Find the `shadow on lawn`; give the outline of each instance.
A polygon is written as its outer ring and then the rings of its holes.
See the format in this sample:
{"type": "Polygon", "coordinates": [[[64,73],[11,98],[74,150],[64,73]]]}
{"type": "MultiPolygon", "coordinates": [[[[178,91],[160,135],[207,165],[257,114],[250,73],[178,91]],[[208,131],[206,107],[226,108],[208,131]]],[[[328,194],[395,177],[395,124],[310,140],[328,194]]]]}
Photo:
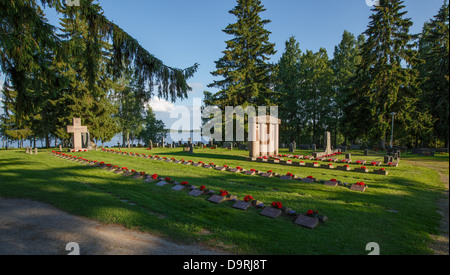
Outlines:
{"type": "MultiPolygon", "coordinates": [[[[282,222],[273,222],[267,218],[259,215],[253,215],[254,210],[246,212],[231,208],[231,203],[205,208],[208,203],[206,197],[196,198],[185,195],[186,191],[176,192],[170,189],[170,185],[158,187],[153,183],[148,183],[119,175],[111,176],[111,172],[79,163],[55,157],[55,161],[67,163],[66,167],[39,170],[27,169],[8,169],[9,175],[1,175],[0,193],[9,197],[29,198],[48,203],[71,213],[108,222],[99,212],[103,209],[114,209],[119,212],[129,213],[133,218],[122,217],[111,221],[130,227],[139,227],[158,232],[167,237],[173,237],[177,240],[192,241],[200,236],[196,233],[189,232],[190,228],[204,228],[214,235],[220,233],[225,235],[234,233],[238,236],[249,236],[257,243],[263,239],[273,247],[282,242],[290,243],[294,237],[303,242],[302,247],[312,246],[324,241],[324,237],[335,239],[346,239],[342,243],[351,242],[351,237],[343,237],[336,228],[344,229],[348,232],[359,231],[367,232],[368,237],[379,234],[385,229],[382,224],[384,220],[391,220],[396,213],[390,213],[386,209],[393,209],[402,213],[394,218],[401,221],[403,212],[410,212],[413,205],[403,203],[407,195],[385,194],[371,194],[369,190],[388,188],[376,186],[370,187],[366,193],[359,193],[338,187],[333,189],[313,184],[286,182],[280,180],[238,175],[227,172],[212,173],[208,178],[213,190],[227,189],[231,192],[240,192],[239,197],[264,192],[266,198],[284,198],[283,204],[287,206],[295,205],[297,213],[313,209],[331,218],[328,222],[317,229],[318,234],[303,234],[309,231],[292,224],[287,225],[288,219],[280,218],[282,222]],[[274,186],[283,189],[292,187],[291,196],[283,196],[284,190],[273,191],[274,186]],[[248,231],[248,224],[258,224],[262,229],[248,231]],[[191,209],[187,208],[193,200],[202,200],[200,204],[194,203],[191,209]],[[127,199],[135,206],[122,201],[127,199]],[[304,198],[301,193],[311,195],[304,198]],[[197,214],[205,210],[205,215],[197,214]],[[187,226],[179,227],[180,222],[187,226]],[[384,208],[387,212],[378,212],[384,208]],[[303,231],[302,236],[295,235],[303,231]],[[369,214],[372,219],[366,219],[369,214]]],[[[423,182],[398,178],[392,180],[399,190],[407,192],[408,199],[419,202],[424,198],[431,198],[434,190],[422,189],[423,182]]],[[[181,179],[199,187],[203,182],[197,177],[192,177],[188,174],[181,179]]],[[[0,159],[3,164],[12,165],[26,164],[18,159],[13,159],[0,159]]],[[[330,254],[338,253],[344,249],[345,244],[340,244],[331,250],[330,254]]],[[[257,253],[272,253],[267,247],[257,248],[257,253]]],[[[197,154],[197,156],[214,158],[218,156],[211,154],[197,154]]],[[[241,160],[245,157],[233,156],[226,156],[230,159],[241,160]]],[[[235,237],[234,243],[246,242],[246,240],[235,237]]],[[[193,156],[188,153],[180,152],[179,156],[193,156]]],[[[263,201],[268,206],[272,201],[263,201]]],[[[404,236],[410,233],[398,232],[404,236]]],[[[168,174],[159,177],[172,176],[168,174]]]]}

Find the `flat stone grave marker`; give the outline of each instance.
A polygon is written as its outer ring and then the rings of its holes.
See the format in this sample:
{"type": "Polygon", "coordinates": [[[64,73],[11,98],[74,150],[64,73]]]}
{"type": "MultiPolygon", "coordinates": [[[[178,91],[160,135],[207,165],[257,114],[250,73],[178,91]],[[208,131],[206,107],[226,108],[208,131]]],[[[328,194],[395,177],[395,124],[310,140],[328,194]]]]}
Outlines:
{"type": "Polygon", "coordinates": [[[271,177],[274,175],[271,173],[264,173],[260,176],[265,177],[271,177]]]}
{"type": "Polygon", "coordinates": [[[193,163],[191,162],[187,162],[189,161],[185,162],[187,161],[183,162],[183,165],[190,165],[193,163]]]}
{"type": "Polygon", "coordinates": [[[345,166],[340,166],[339,165],[338,170],[349,171],[351,170],[351,168],[349,165],[348,167],[344,165],[345,166]]]}
{"type": "Polygon", "coordinates": [[[176,160],[174,163],[178,164],[183,163],[179,160],[176,160]]]}
{"type": "Polygon", "coordinates": [[[260,215],[267,216],[265,217],[275,218],[279,217],[282,213],[283,212],[279,209],[271,207],[266,207],[261,211],[260,215]]]}
{"type": "Polygon", "coordinates": [[[329,186],[335,187],[338,186],[339,182],[337,181],[326,181],[324,184],[324,185],[329,186]]]}
{"type": "Polygon", "coordinates": [[[321,168],[332,169],[333,169],[336,167],[331,163],[327,164],[321,164],[321,168]]]}
{"type": "Polygon", "coordinates": [[[369,169],[365,168],[367,169],[361,168],[355,168],[354,170],[355,172],[368,173],[369,171],[369,169]]]}
{"type": "Polygon", "coordinates": [[[373,161],[372,160],[371,165],[376,166],[380,166],[382,162],[380,161],[373,161]]]}
{"type": "Polygon", "coordinates": [[[247,210],[251,205],[250,203],[243,201],[238,201],[231,207],[242,210],[247,210]]]}
{"type": "Polygon", "coordinates": [[[282,176],[279,178],[282,180],[291,180],[295,178],[295,176],[291,176],[293,177],[286,175],[282,176]]]}
{"type": "Polygon", "coordinates": [[[256,174],[256,171],[250,171],[252,170],[248,171],[245,171],[244,174],[247,175],[251,175],[251,176],[256,174]]]}
{"type": "Polygon", "coordinates": [[[284,165],[292,165],[292,161],[290,160],[284,160],[279,162],[281,163],[279,164],[284,165]]]}
{"type": "Polygon", "coordinates": [[[243,170],[242,169],[232,168],[228,171],[234,173],[239,173],[243,170]]]}
{"type": "Polygon", "coordinates": [[[171,188],[172,190],[176,191],[180,191],[186,188],[184,187],[186,186],[184,186],[180,184],[181,185],[177,185],[171,188]]]}
{"type": "Polygon", "coordinates": [[[163,186],[169,183],[167,182],[163,180],[163,181],[158,182],[156,185],[159,186],[163,186]]]}
{"type": "Polygon", "coordinates": [[[340,162],[346,163],[350,163],[353,161],[350,159],[344,159],[340,162]]]}
{"type": "Polygon", "coordinates": [[[138,173],[139,174],[137,174],[132,178],[135,179],[141,179],[146,175],[142,175],[138,173]]]}
{"type": "Polygon", "coordinates": [[[204,191],[194,189],[194,190],[191,191],[187,194],[191,196],[197,197],[205,193],[204,192],[204,191]]]}
{"type": "Polygon", "coordinates": [[[307,163],[306,166],[309,167],[319,167],[319,165],[320,164],[316,163],[312,162],[314,163],[307,163]]]}
{"type": "Polygon", "coordinates": [[[205,165],[204,168],[209,169],[211,169],[215,167],[212,165],[205,165]]]}
{"type": "Polygon", "coordinates": [[[351,190],[355,191],[364,192],[366,191],[367,187],[366,185],[359,185],[353,184],[350,189],[351,190]]]}
{"type": "Polygon", "coordinates": [[[293,162],[293,166],[305,166],[305,162],[301,161],[299,162],[293,162]]]}
{"type": "Polygon", "coordinates": [[[166,159],[165,162],[173,162],[173,160],[171,159],[166,159]]]}
{"type": "Polygon", "coordinates": [[[387,175],[390,173],[388,171],[384,170],[375,170],[373,171],[375,174],[382,175],[387,175]]]}
{"type": "Polygon", "coordinates": [[[226,167],[215,167],[215,170],[220,171],[225,171],[226,169],[226,167]]]}
{"type": "Polygon", "coordinates": [[[225,197],[227,196],[214,195],[212,196],[208,199],[208,201],[218,204],[223,202],[228,199],[225,197]]]}
{"type": "Polygon", "coordinates": [[[194,163],[193,166],[195,167],[199,167],[205,165],[202,163],[194,163]]]}
{"type": "Polygon", "coordinates": [[[394,167],[398,167],[398,162],[392,162],[391,166],[390,164],[389,166],[394,167]]]}
{"type": "Polygon", "coordinates": [[[316,179],[314,178],[303,178],[301,181],[305,183],[314,183],[316,179]]]}
{"type": "Polygon", "coordinates": [[[317,218],[310,217],[305,215],[299,215],[295,222],[295,224],[297,224],[307,228],[313,229],[317,227],[319,223],[319,219],[317,218]]]}
{"type": "Polygon", "coordinates": [[[358,164],[362,164],[362,165],[366,164],[366,160],[357,160],[356,163],[358,164]]]}
{"type": "Polygon", "coordinates": [[[153,179],[150,175],[146,180],[145,178],[145,182],[150,183],[155,181],[158,179],[153,179]]]}

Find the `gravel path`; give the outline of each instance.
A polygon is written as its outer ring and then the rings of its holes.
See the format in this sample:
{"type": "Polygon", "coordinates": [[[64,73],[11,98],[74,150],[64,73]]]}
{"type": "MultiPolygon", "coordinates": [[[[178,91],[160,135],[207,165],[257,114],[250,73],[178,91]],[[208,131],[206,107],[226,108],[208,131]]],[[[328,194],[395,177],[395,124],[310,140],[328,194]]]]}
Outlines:
{"type": "Polygon", "coordinates": [[[6,199],[0,198],[0,255],[68,255],[72,250],[66,251],[66,244],[76,242],[79,246],[81,255],[216,255],[222,253],[200,246],[180,245],[149,234],[131,230],[115,225],[104,225],[98,222],[68,214],[49,205],[33,201],[20,199],[6,199]]]}

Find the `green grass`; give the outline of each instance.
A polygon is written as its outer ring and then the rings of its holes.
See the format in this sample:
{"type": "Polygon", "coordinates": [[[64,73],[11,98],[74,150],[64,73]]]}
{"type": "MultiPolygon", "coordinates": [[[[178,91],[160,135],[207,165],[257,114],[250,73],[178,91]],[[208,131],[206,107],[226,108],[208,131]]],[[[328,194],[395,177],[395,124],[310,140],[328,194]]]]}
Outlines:
{"type": "MultiPolygon", "coordinates": [[[[272,219],[259,215],[260,210],[252,209],[242,211],[231,208],[232,202],[226,202],[218,205],[208,202],[206,197],[195,198],[187,195],[187,191],[174,192],[169,185],[161,187],[148,183],[50,155],[51,150],[43,150],[37,155],[26,155],[23,150],[0,150],[0,196],[11,198],[27,198],[48,203],[68,212],[103,222],[118,224],[148,232],[182,243],[201,243],[239,254],[327,254],[367,254],[366,243],[378,242],[382,254],[431,254],[428,246],[431,241],[430,234],[436,234],[440,219],[436,203],[444,189],[437,172],[420,164],[420,159],[431,159],[437,162],[448,162],[448,155],[431,158],[405,155],[397,168],[386,168],[391,173],[387,176],[305,167],[290,167],[277,164],[250,162],[244,161],[248,153],[240,150],[208,149],[196,149],[194,156],[178,149],[154,149],[151,154],[171,158],[200,161],[233,167],[240,166],[246,169],[272,170],[281,174],[289,172],[301,177],[312,175],[319,180],[337,179],[351,184],[363,180],[370,188],[364,193],[352,191],[345,187],[329,187],[319,183],[312,184],[224,172],[136,157],[99,152],[78,153],[77,155],[150,174],[156,173],[161,177],[169,176],[176,181],[186,181],[196,186],[204,185],[208,188],[217,191],[224,189],[242,199],[247,194],[267,204],[277,200],[299,213],[312,209],[328,217],[328,221],[311,230],[295,225],[289,218],[283,217],[272,219]],[[120,200],[129,200],[137,205],[131,205],[120,200]],[[402,161],[411,158],[414,162],[402,161]]],[[[352,159],[383,160],[382,152],[365,158],[360,151],[353,151],[352,159]]],[[[146,149],[132,149],[131,152],[149,154],[146,149]]],[[[307,155],[312,152],[299,151],[295,153],[307,155]]]]}

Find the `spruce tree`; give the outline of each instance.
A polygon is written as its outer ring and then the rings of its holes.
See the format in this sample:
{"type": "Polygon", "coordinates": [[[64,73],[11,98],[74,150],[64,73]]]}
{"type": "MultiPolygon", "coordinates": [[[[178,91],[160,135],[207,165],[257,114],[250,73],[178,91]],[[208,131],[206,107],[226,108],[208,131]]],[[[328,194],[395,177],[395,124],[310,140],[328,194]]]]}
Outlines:
{"type": "Polygon", "coordinates": [[[218,106],[222,109],[226,106],[250,105],[257,106],[269,106],[273,93],[270,87],[273,68],[273,65],[268,63],[269,58],[277,52],[274,50],[275,44],[269,42],[269,38],[270,32],[263,27],[272,21],[265,19],[261,19],[260,14],[266,10],[259,0],[237,0],[237,5],[229,13],[237,17],[237,22],[229,25],[222,31],[234,37],[230,40],[226,41],[226,48],[223,52],[223,57],[216,61],[216,71],[210,73],[216,77],[223,78],[214,82],[207,87],[221,89],[213,97],[212,104],[218,106]]]}
{"type": "Polygon", "coordinates": [[[425,23],[419,42],[419,50],[420,56],[426,62],[418,66],[421,76],[424,80],[421,86],[423,93],[422,102],[427,110],[433,115],[434,121],[434,132],[435,136],[445,141],[445,145],[448,149],[449,143],[449,8],[448,3],[446,0],[438,13],[430,22],[425,23]]]}
{"type": "Polygon", "coordinates": [[[368,28],[365,32],[367,39],[362,47],[361,56],[361,61],[353,87],[353,98],[360,105],[351,111],[355,112],[353,125],[363,127],[355,129],[365,130],[367,135],[373,140],[384,139],[389,132],[392,118],[391,113],[395,111],[396,128],[404,130],[394,132],[402,134],[417,131],[417,125],[425,126],[427,119],[426,114],[418,113],[416,106],[420,92],[419,85],[418,70],[413,67],[421,61],[417,57],[413,36],[408,32],[413,22],[408,18],[404,18],[407,12],[403,10],[405,7],[402,0],[381,0],[381,5],[374,8],[368,28]]]}

